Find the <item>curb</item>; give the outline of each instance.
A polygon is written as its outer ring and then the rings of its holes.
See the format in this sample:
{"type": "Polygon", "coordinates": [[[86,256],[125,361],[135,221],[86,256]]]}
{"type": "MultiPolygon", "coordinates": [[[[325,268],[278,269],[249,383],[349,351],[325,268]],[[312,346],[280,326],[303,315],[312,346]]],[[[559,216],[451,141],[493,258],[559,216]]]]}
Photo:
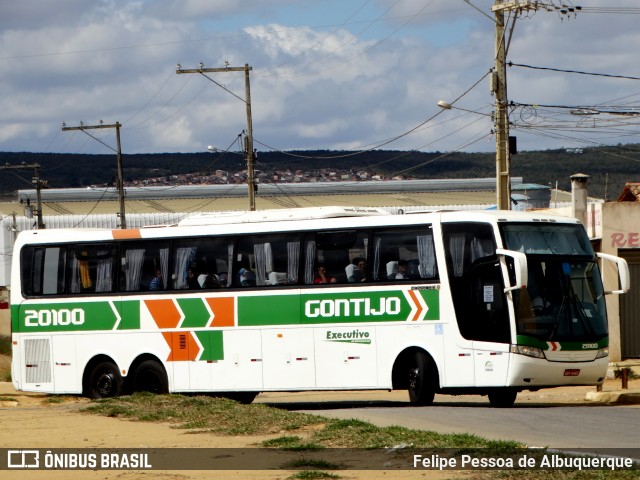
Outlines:
{"type": "Polygon", "coordinates": [[[589,401],[612,404],[623,405],[631,405],[640,404],[640,391],[634,391],[622,392],[587,392],[585,399],[589,401]]]}

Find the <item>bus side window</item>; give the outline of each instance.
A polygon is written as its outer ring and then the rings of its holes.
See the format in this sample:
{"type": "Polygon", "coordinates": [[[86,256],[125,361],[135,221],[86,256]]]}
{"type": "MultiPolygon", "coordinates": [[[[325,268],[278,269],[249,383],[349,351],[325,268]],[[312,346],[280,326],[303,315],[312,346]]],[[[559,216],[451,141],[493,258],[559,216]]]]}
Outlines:
{"type": "Polygon", "coordinates": [[[500,262],[495,252],[495,241],[491,225],[478,222],[443,223],[443,235],[450,288],[458,325],[463,337],[470,340],[502,342],[510,342],[510,330],[500,262]]]}
{"type": "Polygon", "coordinates": [[[123,242],[120,258],[120,290],[130,292],[157,290],[165,290],[168,286],[169,243],[165,241],[144,240],[144,241],[123,242]]]}
{"type": "Polygon", "coordinates": [[[298,234],[290,233],[288,234],[264,235],[241,238],[237,245],[235,285],[240,287],[253,286],[265,286],[294,285],[298,283],[300,260],[300,238],[298,234]]]}
{"type": "Polygon", "coordinates": [[[114,274],[115,252],[113,244],[80,244],[68,250],[68,291],[71,293],[106,293],[114,291],[114,274]]]}
{"type": "Polygon", "coordinates": [[[372,241],[372,273],[374,281],[392,281],[425,280],[433,281],[438,280],[438,270],[436,262],[433,234],[429,224],[418,228],[414,227],[399,229],[375,231],[372,241]]]}
{"type": "MultiPolygon", "coordinates": [[[[348,282],[348,275],[357,267],[353,266],[353,260],[362,258],[366,264],[367,247],[369,235],[368,231],[344,230],[346,231],[324,231],[318,232],[312,237],[307,239],[305,243],[304,262],[304,283],[308,285],[321,284],[315,281],[318,267],[324,267],[326,276],[332,279],[330,283],[344,284],[348,282]]],[[[366,277],[366,270],[364,270],[364,277],[366,277]]]]}

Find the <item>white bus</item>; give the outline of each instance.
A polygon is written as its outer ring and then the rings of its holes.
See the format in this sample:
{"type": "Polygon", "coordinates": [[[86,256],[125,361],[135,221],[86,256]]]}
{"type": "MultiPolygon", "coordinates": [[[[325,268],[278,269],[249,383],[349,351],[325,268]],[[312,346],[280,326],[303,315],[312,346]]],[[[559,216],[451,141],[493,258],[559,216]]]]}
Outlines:
{"type": "Polygon", "coordinates": [[[413,404],[431,404],[436,393],[487,395],[492,406],[511,407],[519,391],[570,385],[598,385],[604,381],[608,366],[608,335],[604,294],[629,290],[629,271],[623,259],[595,253],[583,228],[575,219],[505,211],[443,212],[394,215],[371,209],[329,207],[196,216],[177,225],[128,230],[42,230],[22,232],[15,243],[12,271],[11,306],[13,355],[11,376],[17,390],[105,397],[138,391],[221,393],[249,402],[262,391],[406,389],[413,404]],[[617,266],[620,284],[604,292],[597,256],[617,266]]]}

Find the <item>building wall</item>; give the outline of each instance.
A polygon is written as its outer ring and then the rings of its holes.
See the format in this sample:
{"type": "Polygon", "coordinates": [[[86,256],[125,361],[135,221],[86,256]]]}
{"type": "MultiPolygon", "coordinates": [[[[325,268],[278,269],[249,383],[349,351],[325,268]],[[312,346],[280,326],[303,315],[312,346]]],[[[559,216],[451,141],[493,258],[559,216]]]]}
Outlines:
{"type": "MultiPolygon", "coordinates": [[[[615,202],[603,203],[603,213],[602,242],[601,246],[602,252],[624,257],[629,250],[640,251],[640,203],[634,202],[619,203],[615,202]]],[[[606,300],[609,317],[610,347],[610,361],[618,361],[622,360],[621,335],[620,295],[608,295],[606,300]]],[[[617,288],[617,270],[607,261],[603,273],[606,290],[617,288]]],[[[632,284],[630,292],[624,295],[640,296],[640,287],[632,284]]]]}

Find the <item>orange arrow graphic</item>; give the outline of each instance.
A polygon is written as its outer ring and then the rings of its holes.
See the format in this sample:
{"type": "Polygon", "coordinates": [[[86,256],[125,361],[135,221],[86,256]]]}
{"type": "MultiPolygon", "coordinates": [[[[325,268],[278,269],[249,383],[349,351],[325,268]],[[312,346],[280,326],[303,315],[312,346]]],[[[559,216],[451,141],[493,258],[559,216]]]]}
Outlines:
{"type": "Polygon", "coordinates": [[[195,361],[200,352],[200,348],[192,334],[192,332],[187,331],[185,332],[180,331],[176,332],[161,332],[165,339],[171,350],[167,359],[167,361],[195,361]]]}
{"type": "Polygon", "coordinates": [[[221,298],[207,298],[205,299],[213,313],[213,318],[208,327],[229,327],[234,326],[235,322],[234,307],[234,297],[223,297],[221,298]]]}
{"type": "Polygon", "coordinates": [[[178,325],[181,319],[181,313],[177,308],[174,302],[168,299],[160,299],[156,300],[145,300],[144,302],[157,325],[160,329],[177,328],[178,325]]]}
{"type": "Polygon", "coordinates": [[[421,316],[424,310],[424,309],[418,299],[415,292],[412,290],[408,290],[409,295],[417,308],[417,312],[411,320],[413,321],[417,321],[421,316]]]}

